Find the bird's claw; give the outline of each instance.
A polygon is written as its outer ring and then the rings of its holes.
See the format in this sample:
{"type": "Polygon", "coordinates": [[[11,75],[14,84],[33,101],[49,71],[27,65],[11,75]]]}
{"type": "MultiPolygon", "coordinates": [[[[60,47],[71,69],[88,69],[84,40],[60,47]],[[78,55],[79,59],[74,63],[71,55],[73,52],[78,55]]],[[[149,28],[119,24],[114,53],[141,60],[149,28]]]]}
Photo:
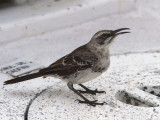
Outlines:
{"type": "Polygon", "coordinates": [[[105,93],[106,95],[106,92],[104,91],[98,91],[97,89],[95,90],[89,90],[81,91],[83,90],[78,90],[79,93],[85,93],[89,94],[96,95],[96,93],[105,93]]]}
{"type": "Polygon", "coordinates": [[[97,105],[101,105],[108,104],[106,102],[98,103],[97,101],[99,100],[88,101],[90,100],[85,100],[83,101],[78,99],[75,101],[78,101],[80,103],[87,104],[95,107],[97,105]]]}

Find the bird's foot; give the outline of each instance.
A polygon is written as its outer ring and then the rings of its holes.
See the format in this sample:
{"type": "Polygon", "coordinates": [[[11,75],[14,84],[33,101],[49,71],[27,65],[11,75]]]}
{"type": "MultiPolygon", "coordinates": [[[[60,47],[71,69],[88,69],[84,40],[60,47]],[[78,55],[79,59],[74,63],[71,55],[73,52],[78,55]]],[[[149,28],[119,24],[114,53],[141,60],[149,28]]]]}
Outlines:
{"type": "Polygon", "coordinates": [[[97,89],[93,90],[87,89],[89,90],[81,91],[83,90],[78,90],[79,93],[85,93],[89,94],[96,95],[96,93],[107,93],[104,91],[98,91],[97,89]]]}
{"type": "Polygon", "coordinates": [[[92,101],[86,100],[83,101],[78,99],[75,101],[78,101],[80,103],[87,104],[95,107],[97,105],[101,105],[108,104],[106,102],[98,103],[97,100],[92,101]]]}

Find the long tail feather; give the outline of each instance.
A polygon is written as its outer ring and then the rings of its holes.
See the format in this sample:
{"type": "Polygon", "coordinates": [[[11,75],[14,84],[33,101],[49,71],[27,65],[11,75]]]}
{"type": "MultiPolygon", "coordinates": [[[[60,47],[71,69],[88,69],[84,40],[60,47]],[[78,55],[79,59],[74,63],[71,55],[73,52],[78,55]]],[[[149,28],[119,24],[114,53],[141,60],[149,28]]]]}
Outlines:
{"type": "Polygon", "coordinates": [[[39,73],[35,73],[23,76],[9,80],[4,82],[4,85],[17,83],[20,82],[29,80],[35,78],[40,77],[44,75],[43,73],[37,72],[39,73]]]}

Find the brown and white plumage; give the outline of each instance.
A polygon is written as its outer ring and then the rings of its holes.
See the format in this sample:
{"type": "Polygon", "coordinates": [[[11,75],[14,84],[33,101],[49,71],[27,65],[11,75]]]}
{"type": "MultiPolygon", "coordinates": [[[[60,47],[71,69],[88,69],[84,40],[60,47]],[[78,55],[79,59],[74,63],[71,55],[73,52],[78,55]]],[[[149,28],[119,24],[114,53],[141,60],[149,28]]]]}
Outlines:
{"type": "Polygon", "coordinates": [[[96,33],[91,39],[88,43],[74,50],[74,51],[67,55],[61,58],[52,64],[50,66],[40,70],[39,72],[20,77],[9,80],[4,82],[5,86],[7,84],[11,84],[20,82],[24,81],[43,76],[50,76],[57,77],[61,79],[66,82],[67,82],[68,87],[72,90],[78,95],[86,101],[80,101],[78,102],[85,103],[95,106],[94,105],[100,104],[95,102],[97,101],[92,102],[87,99],[78,92],[73,88],[73,84],[78,84],[82,87],[89,93],[93,94],[98,93],[98,91],[94,91],[94,92],[83,86],[81,83],[83,83],[93,79],[99,76],[105,71],[107,70],[110,64],[109,46],[117,35],[126,33],[130,33],[128,32],[120,32],[120,31],[128,29],[129,28],[120,28],[122,29],[112,30],[102,30],[96,33]]]}

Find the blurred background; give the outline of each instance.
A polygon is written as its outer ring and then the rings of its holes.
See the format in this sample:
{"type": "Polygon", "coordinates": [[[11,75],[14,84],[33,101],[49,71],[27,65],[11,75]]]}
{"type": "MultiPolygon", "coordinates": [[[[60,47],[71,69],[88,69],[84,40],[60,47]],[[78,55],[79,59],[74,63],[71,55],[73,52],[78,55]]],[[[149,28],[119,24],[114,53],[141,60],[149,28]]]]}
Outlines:
{"type": "Polygon", "coordinates": [[[151,52],[160,50],[160,33],[159,35],[160,27],[160,0],[92,0],[1,0],[0,5],[0,65],[8,64],[9,63],[21,59],[23,59],[35,61],[46,66],[53,62],[55,60],[70,52],[75,49],[75,48],[88,42],[94,33],[100,30],[105,29],[117,29],[123,27],[129,27],[131,30],[131,34],[127,34],[123,36],[119,36],[111,47],[110,51],[112,55],[119,54],[139,52],[151,52]]]}

